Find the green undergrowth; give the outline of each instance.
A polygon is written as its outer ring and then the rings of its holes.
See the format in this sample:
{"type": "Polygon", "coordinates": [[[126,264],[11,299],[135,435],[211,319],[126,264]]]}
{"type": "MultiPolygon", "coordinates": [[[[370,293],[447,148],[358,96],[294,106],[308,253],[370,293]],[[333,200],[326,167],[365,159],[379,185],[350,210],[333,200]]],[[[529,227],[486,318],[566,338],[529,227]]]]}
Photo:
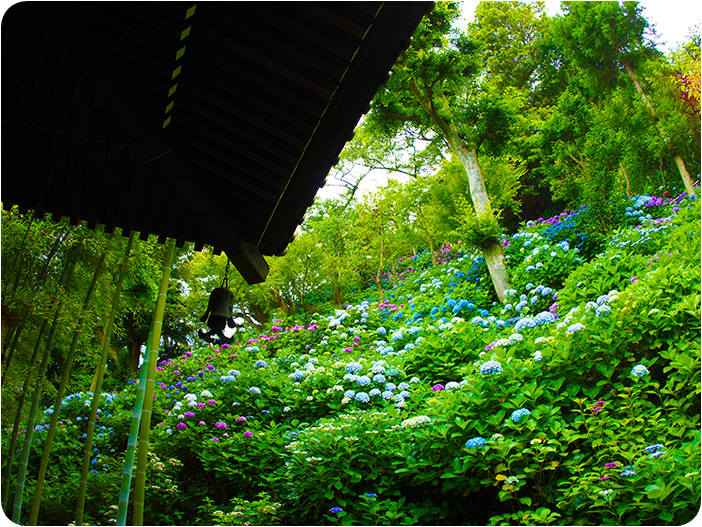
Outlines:
{"type": "MultiPolygon", "coordinates": [[[[664,203],[634,199],[620,228],[607,238],[587,230],[586,209],[526,225],[515,235],[502,238],[513,285],[503,304],[496,301],[481,254],[460,246],[443,248],[435,267],[427,253],[405,261],[396,288],[387,283],[382,304],[374,287],[357,293],[351,302],[301,319],[277,319],[264,333],[240,332],[236,345],[187,349],[181,357],[158,364],[145,516],[148,524],[208,525],[277,524],[289,525],[636,524],[684,524],[697,516],[700,499],[700,203],[682,198],[664,203]]],[[[137,381],[102,398],[85,517],[93,524],[112,524],[137,381]]],[[[78,393],[65,402],[46,486],[40,524],[68,524],[73,520],[81,442],[92,393],[78,393]]],[[[31,466],[38,466],[49,410],[34,435],[31,466]]],[[[25,500],[31,502],[34,472],[30,471],[25,500]]]]}

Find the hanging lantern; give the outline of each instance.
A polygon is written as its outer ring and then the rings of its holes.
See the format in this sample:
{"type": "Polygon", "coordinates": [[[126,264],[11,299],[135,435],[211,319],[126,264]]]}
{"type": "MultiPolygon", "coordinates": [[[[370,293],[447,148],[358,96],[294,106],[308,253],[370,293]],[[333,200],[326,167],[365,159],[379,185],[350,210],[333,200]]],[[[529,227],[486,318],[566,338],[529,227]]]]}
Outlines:
{"type": "Polygon", "coordinates": [[[225,337],[224,332],[225,326],[232,328],[236,327],[233,315],[234,294],[227,288],[228,282],[228,272],[229,262],[227,262],[224,279],[221,287],[215,289],[211,292],[206,311],[200,320],[205,323],[209,329],[209,332],[202,329],[198,330],[198,336],[202,339],[210,343],[223,344],[231,344],[233,341],[233,337],[225,337]]]}

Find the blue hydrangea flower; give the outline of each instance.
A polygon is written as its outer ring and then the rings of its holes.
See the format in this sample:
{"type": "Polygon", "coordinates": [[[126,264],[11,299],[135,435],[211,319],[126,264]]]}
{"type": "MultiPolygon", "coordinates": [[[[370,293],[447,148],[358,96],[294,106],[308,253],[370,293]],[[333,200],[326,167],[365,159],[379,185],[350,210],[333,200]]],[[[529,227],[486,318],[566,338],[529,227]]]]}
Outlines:
{"type": "Polygon", "coordinates": [[[662,444],[654,444],[648,446],[644,448],[644,452],[645,451],[649,453],[656,452],[662,449],[666,446],[662,444]]]}
{"type": "Polygon", "coordinates": [[[515,410],[511,415],[511,419],[516,423],[520,422],[521,417],[531,415],[530,411],[526,408],[522,408],[522,409],[515,410]]]}
{"type": "Polygon", "coordinates": [[[386,361],[382,360],[378,361],[376,361],[372,362],[372,373],[376,374],[377,373],[383,373],[385,372],[385,368],[387,365],[386,361]]]}
{"type": "Polygon", "coordinates": [[[344,511],[343,510],[341,507],[333,507],[328,510],[333,514],[337,514],[344,511]]]}
{"type": "Polygon", "coordinates": [[[407,390],[411,387],[410,386],[407,382],[402,382],[398,385],[398,389],[403,390],[407,390]]]}
{"type": "Polygon", "coordinates": [[[353,390],[348,390],[344,392],[344,397],[351,399],[354,398],[356,392],[353,390]]]}
{"type": "Polygon", "coordinates": [[[377,374],[373,376],[373,382],[380,383],[385,383],[386,381],[386,377],[380,374],[377,374]]]}
{"type": "Polygon", "coordinates": [[[487,444],[485,439],[481,437],[480,436],[469,439],[465,444],[466,448],[470,449],[473,448],[479,448],[484,446],[487,444]]]}
{"type": "Polygon", "coordinates": [[[372,397],[381,395],[381,391],[379,389],[375,388],[370,390],[369,395],[372,396],[372,397]]]}
{"type": "Polygon", "coordinates": [[[492,374],[494,375],[502,373],[503,369],[502,365],[498,362],[494,360],[490,360],[480,365],[480,373],[484,375],[488,374],[492,374]]]}
{"type": "Polygon", "coordinates": [[[555,316],[548,311],[544,311],[537,314],[534,318],[534,323],[538,326],[546,324],[555,322],[555,316]]]}
{"type": "Polygon", "coordinates": [[[362,376],[357,377],[356,381],[359,385],[364,386],[368,384],[370,384],[371,380],[368,376],[364,375],[362,376]]]}
{"type": "Polygon", "coordinates": [[[261,390],[257,387],[252,387],[249,389],[249,393],[256,395],[261,393],[261,390]]]}
{"type": "Polygon", "coordinates": [[[354,373],[362,370],[363,368],[362,364],[358,362],[349,362],[345,367],[345,371],[349,373],[354,373]]]}
{"type": "Polygon", "coordinates": [[[566,335],[571,334],[586,328],[585,327],[582,323],[575,323],[567,328],[566,333],[566,335]]]}
{"type": "Polygon", "coordinates": [[[296,370],[296,371],[288,375],[289,377],[290,378],[294,380],[300,380],[304,379],[305,376],[303,372],[299,370],[296,370]]]}
{"type": "Polygon", "coordinates": [[[365,403],[369,402],[370,398],[368,394],[364,392],[357,392],[359,393],[355,394],[355,399],[360,402],[365,403]]]}
{"type": "Polygon", "coordinates": [[[517,332],[520,332],[524,330],[524,329],[531,328],[535,326],[535,320],[529,317],[526,317],[521,319],[515,324],[514,330],[517,332]]]}
{"type": "Polygon", "coordinates": [[[254,363],[254,368],[256,368],[258,369],[266,367],[268,364],[266,361],[262,360],[257,360],[255,364],[254,363]]]}
{"type": "Polygon", "coordinates": [[[382,335],[386,335],[387,334],[387,330],[383,327],[382,326],[378,328],[377,327],[377,332],[382,335]]]}
{"type": "Polygon", "coordinates": [[[602,305],[602,304],[610,301],[610,297],[607,295],[601,295],[596,301],[598,305],[602,305]]]}
{"type": "Polygon", "coordinates": [[[632,368],[631,375],[632,375],[639,378],[649,374],[649,370],[643,365],[639,364],[640,365],[637,365],[632,368]]]}
{"type": "Polygon", "coordinates": [[[596,309],[596,316],[599,317],[605,316],[611,312],[611,308],[607,305],[603,304],[596,309]]]}
{"type": "Polygon", "coordinates": [[[396,389],[396,385],[394,383],[390,382],[385,385],[385,389],[388,391],[393,391],[396,389]]]}
{"type": "Polygon", "coordinates": [[[382,397],[387,400],[391,399],[394,395],[393,392],[387,390],[382,392],[382,397]]]}
{"type": "Polygon", "coordinates": [[[632,470],[625,470],[620,475],[621,477],[634,476],[638,473],[632,470]]]}

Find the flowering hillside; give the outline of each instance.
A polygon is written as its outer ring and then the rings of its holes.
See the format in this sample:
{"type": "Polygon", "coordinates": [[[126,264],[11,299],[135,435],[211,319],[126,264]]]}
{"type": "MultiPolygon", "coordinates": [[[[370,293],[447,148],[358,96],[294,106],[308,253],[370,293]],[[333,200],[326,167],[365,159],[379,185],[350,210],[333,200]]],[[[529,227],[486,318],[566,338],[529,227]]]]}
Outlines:
{"type": "MultiPolygon", "coordinates": [[[[156,379],[144,523],[161,525],[318,524],[545,524],[683,524],[697,515],[700,501],[700,206],[683,195],[677,199],[638,197],[627,207],[622,226],[606,241],[586,234],[587,208],[531,223],[503,241],[512,285],[503,304],[495,302],[484,260],[477,251],[444,246],[436,266],[427,252],[401,260],[395,288],[388,277],[382,302],[375,287],[358,292],[345,307],[316,313],[307,319],[277,319],[266,333],[240,333],[236,344],[186,350],[179,358],[160,362],[156,379]]],[[[101,395],[85,518],[91,524],[113,524],[138,378],[118,392],[101,395]]],[[[81,442],[92,393],[77,393],[65,398],[42,504],[44,524],[67,524],[73,520],[81,442]]],[[[48,407],[34,434],[33,466],[37,466],[49,417],[56,409],[48,407]]],[[[31,503],[31,470],[25,500],[31,503]]]]}

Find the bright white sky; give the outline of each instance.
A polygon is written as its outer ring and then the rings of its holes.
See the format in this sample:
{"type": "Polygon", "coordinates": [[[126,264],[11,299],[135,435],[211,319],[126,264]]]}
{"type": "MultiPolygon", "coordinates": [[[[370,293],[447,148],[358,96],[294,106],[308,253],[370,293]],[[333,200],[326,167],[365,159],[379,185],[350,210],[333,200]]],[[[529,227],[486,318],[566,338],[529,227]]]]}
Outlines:
{"type": "MultiPolygon", "coordinates": [[[[643,0],[639,3],[644,7],[643,15],[655,29],[658,35],[659,50],[666,53],[676,48],[678,44],[684,42],[691,29],[700,22],[702,15],[702,2],[685,0],[643,0]]],[[[358,197],[373,189],[386,184],[387,177],[384,171],[375,171],[362,182],[358,197]]],[[[481,0],[462,0],[465,23],[460,24],[464,27],[467,22],[473,20],[475,9],[481,0]]],[[[317,193],[320,198],[334,197],[340,194],[342,188],[334,185],[330,177],[328,184],[317,193]]],[[[561,13],[559,0],[545,0],[548,15],[553,16],[561,13]]],[[[396,173],[393,177],[405,181],[407,177],[396,173]]]]}

